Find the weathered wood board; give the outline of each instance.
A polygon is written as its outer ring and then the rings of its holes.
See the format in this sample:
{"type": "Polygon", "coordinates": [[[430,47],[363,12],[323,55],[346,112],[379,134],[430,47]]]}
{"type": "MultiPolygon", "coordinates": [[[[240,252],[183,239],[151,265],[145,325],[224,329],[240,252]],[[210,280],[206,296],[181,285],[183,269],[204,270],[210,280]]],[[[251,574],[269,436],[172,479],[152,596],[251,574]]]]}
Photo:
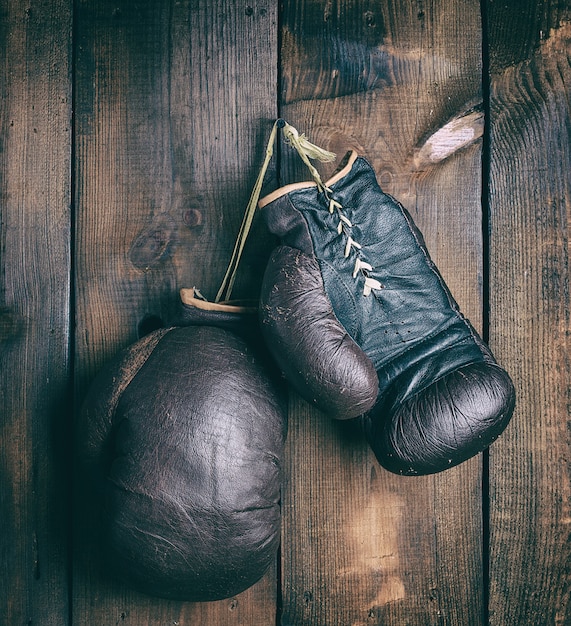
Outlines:
{"type": "MultiPolygon", "coordinates": [[[[120,348],[134,341],[140,332],[168,322],[177,304],[179,288],[196,286],[212,299],[223,276],[259,164],[260,142],[264,141],[268,122],[275,118],[277,16],[271,3],[259,4],[251,11],[236,3],[180,2],[114,2],[87,0],[77,3],[76,130],[77,227],[76,242],[76,396],[79,401],[96,370],[120,348]]],[[[275,568],[259,583],[236,599],[200,605],[166,601],[138,595],[116,582],[98,558],[96,511],[85,501],[75,530],[73,602],[74,623],[91,624],[262,624],[275,622],[277,584],[275,568]]],[[[236,293],[245,296],[256,281],[247,272],[261,272],[262,243],[249,247],[236,293]]],[[[84,490],[78,485],[78,499],[84,490]]]]}
{"type": "MultiPolygon", "coordinates": [[[[311,140],[341,156],[352,147],[368,158],[377,172],[381,186],[402,202],[411,212],[426,237],[428,247],[463,310],[480,326],[482,317],[481,105],[481,25],[478,5],[468,2],[433,2],[325,3],[312,1],[284,3],[282,43],[282,114],[290,123],[309,134],[311,140]]],[[[283,626],[288,625],[445,624],[477,624],[481,617],[483,596],[481,463],[480,458],[435,477],[401,478],[382,470],[357,432],[350,433],[296,399],[292,404],[289,443],[289,475],[284,497],[284,525],[282,557],[283,626]]],[[[283,182],[308,179],[290,154],[284,154],[283,182]]]]}
{"type": "Polygon", "coordinates": [[[571,3],[512,2],[498,7],[491,3],[488,12],[491,92],[490,107],[491,138],[489,194],[490,206],[490,342],[512,374],[518,391],[517,412],[510,427],[490,453],[490,625],[540,624],[564,625],[571,623],[569,526],[571,522],[570,452],[570,364],[569,229],[571,207],[571,3]]]}
{"type": "Polygon", "coordinates": [[[70,56],[71,6],[65,1],[19,3],[9,0],[2,4],[0,23],[0,245],[0,623],[5,624],[37,624],[60,626],[68,623],[68,559],[70,490],[69,433],[71,426],[69,352],[70,319],[71,129],[71,61],[70,56]]]}

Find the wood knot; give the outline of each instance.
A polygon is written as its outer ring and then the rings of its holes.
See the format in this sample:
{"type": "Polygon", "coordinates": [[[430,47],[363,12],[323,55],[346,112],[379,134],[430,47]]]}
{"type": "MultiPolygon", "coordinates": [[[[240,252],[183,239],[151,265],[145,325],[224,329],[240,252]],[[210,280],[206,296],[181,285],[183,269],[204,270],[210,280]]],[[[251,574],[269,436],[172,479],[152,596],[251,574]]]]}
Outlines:
{"type": "Polygon", "coordinates": [[[145,271],[156,265],[168,254],[170,246],[174,237],[174,227],[172,219],[168,216],[163,214],[156,217],[146,230],[141,232],[133,242],[129,251],[128,255],[131,262],[136,268],[145,271]]]}
{"type": "Polygon", "coordinates": [[[203,218],[202,214],[200,210],[194,208],[190,208],[183,212],[183,221],[186,226],[191,229],[197,228],[203,224],[203,218]]]}

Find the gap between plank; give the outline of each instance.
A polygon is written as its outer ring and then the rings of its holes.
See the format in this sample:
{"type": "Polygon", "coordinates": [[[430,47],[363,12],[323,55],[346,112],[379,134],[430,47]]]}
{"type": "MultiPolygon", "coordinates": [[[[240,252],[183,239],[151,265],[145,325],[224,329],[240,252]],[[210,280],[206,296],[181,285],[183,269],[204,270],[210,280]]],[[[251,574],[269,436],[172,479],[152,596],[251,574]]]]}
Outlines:
{"type": "MultiPolygon", "coordinates": [[[[482,337],[485,342],[489,343],[490,331],[490,237],[491,221],[489,195],[491,154],[490,101],[490,65],[487,0],[481,0],[480,5],[482,40],[482,93],[484,117],[484,127],[482,145],[482,179],[481,202],[482,228],[482,337]]],[[[490,476],[489,453],[486,449],[482,456],[482,582],[482,621],[484,625],[489,625],[490,572],[490,476]]]]}

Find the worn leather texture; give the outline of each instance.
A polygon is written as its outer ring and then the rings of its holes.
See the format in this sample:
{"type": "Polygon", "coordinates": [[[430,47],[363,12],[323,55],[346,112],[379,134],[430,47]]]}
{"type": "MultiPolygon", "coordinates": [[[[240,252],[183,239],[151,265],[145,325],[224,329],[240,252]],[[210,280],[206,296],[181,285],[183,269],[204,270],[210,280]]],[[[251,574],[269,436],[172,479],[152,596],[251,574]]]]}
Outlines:
{"type": "Polygon", "coordinates": [[[280,246],[271,255],[265,273],[262,287],[263,301],[261,305],[263,332],[278,364],[288,379],[305,399],[338,419],[345,419],[357,417],[372,408],[377,398],[378,378],[373,364],[338,321],[324,289],[319,266],[315,258],[288,246],[280,246]]]}
{"type": "MultiPolygon", "coordinates": [[[[292,372],[312,371],[314,380],[336,380],[340,373],[353,367],[355,356],[346,365],[342,354],[334,360],[321,353],[321,346],[329,342],[328,332],[340,337],[345,331],[371,362],[377,374],[376,404],[359,419],[380,464],[399,474],[424,474],[440,471],[457,464],[486,448],[505,428],[514,409],[515,393],[510,377],[502,370],[467,319],[463,316],[426,249],[424,239],[407,211],[393,198],[383,193],[368,162],[359,156],[330,186],[327,194],[310,184],[286,190],[262,208],[269,231],[280,237],[282,245],[299,252],[283,256],[281,272],[275,269],[276,257],[271,260],[262,291],[260,314],[269,347],[277,346],[273,351],[285,374],[306,398],[306,390],[292,372]],[[329,301],[334,317],[321,339],[314,335],[312,299],[329,301]],[[367,279],[377,286],[365,296],[367,279]],[[367,269],[354,272],[357,258],[367,269]],[[317,286],[315,267],[319,269],[322,286],[317,286]],[[342,208],[330,210],[331,198],[342,208]],[[293,315],[297,301],[303,306],[293,315]],[[340,225],[340,211],[346,220],[340,225]]],[[[313,385],[313,402],[327,412],[346,393],[344,386],[324,384],[322,394],[313,385]]],[[[370,403],[370,389],[363,387],[359,393],[370,403]]],[[[342,417],[333,410],[332,417],[342,417]]]]}
{"type": "MultiPolygon", "coordinates": [[[[286,432],[286,416],[282,391],[268,374],[266,358],[238,334],[212,325],[216,317],[212,313],[208,324],[158,330],[129,347],[103,368],[93,383],[83,403],[78,430],[81,463],[97,486],[101,503],[103,543],[110,571],[137,589],[151,595],[190,601],[219,600],[239,593],[258,581],[275,560],[280,538],[280,495],[283,445],[286,432]]],[[[192,312],[187,312],[187,321],[192,320],[192,312]]]]}

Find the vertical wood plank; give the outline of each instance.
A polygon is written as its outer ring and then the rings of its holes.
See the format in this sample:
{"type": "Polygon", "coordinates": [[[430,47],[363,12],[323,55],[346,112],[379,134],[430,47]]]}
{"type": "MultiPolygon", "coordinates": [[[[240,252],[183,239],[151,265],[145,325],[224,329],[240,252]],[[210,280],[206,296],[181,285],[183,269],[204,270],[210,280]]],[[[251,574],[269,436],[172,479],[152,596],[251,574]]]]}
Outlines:
{"type": "Polygon", "coordinates": [[[518,393],[517,409],[511,426],[490,454],[490,624],[504,626],[523,624],[571,624],[569,564],[570,560],[569,525],[571,521],[570,426],[570,368],[569,229],[571,207],[571,2],[547,3],[529,2],[488,3],[491,83],[491,159],[489,188],[491,229],[490,342],[513,376],[518,393]]]}
{"type": "Polygon", "coordinates": [[[29,624],[62,625],[68,623],[68,564],[69,497],[68,434],[70,425],[69,352],[71,103],[70,54],[71,11],[68,1],[32,1],[25,4],[10,0],[2,4],[0,23],[0,232],[0,620],[2,624],[29,624]]]}
{"type": "MultiPolygon", "coordinates": [[[[473,1],[419,2],[341,0],[327,3],[310,0],[292,0],[284,3],[282,42],[282,116],[318,144],[342,155],[352,147],[369,158],[384,189],[406,205],[424,234],[430,251],[462,308],[477,327],[482,323],[481,146],[481,28],[479,8],[473,1]],[[466,144],[445,138],[441,154],[431,150],[428,139],[452,120],[466,125],[466,144]]],[[[330,421],[294,397],[290,411],[289,482],[285,492],[282,560],[283,626],[399,624],[481,624],[483,610],[481,463],[479,457],[435,477],[399,478],[380,468],[358,434],[330,421]]],[[[307,175],[286,152],[283,157],[283,183],[307,179],[307,175]]]]}
{"type": "MultiPolygon", "coordinates": [[[[181,287],[198,286],[206,297],[212,298],[223,277],[255,176],[263,158],[260,148],[275,113],[277,34],[275,7],[268,1],[250,6],[228,1],[112,2],[105,0],[78,0],[77,33],[77,246],[77,336],[76,373],[78,399],[97,370],[114,352],[136,339],[139,329],[169,321],[181,287]]],[[[74,620],[83,624],[201,624],[264,625],[276,622],[276,570],[270,571],[257,585],[235,598],[209,604],[191,604],[144,597],[117,583],[99,560],[93,518],[97,513],[84,501],[84,512],[75,532],[74,620]]],[[[270,245],[261,235],[249,242],[235,296],[255,295],[261,276],[264,252],[270,245]]]]}

